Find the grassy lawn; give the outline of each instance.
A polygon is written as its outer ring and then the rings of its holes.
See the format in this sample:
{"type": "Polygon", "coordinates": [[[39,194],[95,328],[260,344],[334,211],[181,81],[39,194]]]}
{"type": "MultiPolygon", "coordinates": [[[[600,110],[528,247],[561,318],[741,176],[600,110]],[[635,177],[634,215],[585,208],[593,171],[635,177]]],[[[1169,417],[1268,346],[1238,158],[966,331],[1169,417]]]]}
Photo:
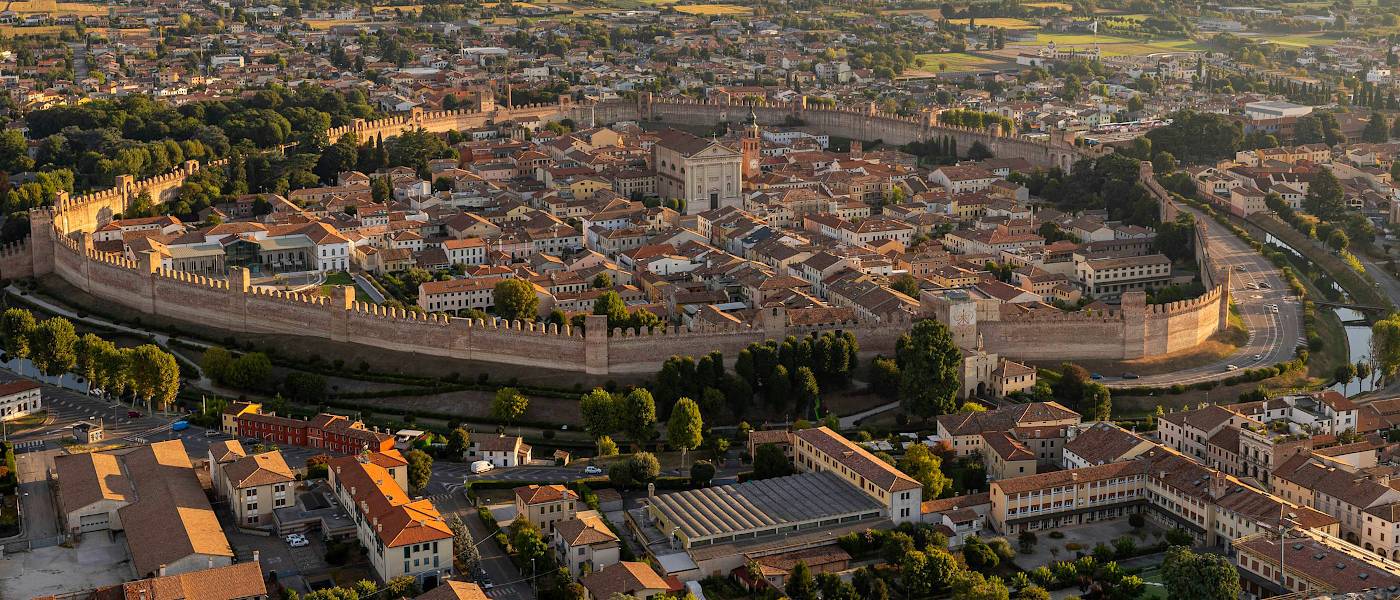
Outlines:
{"type": "Polygon", "coordinates": [[[713,15],[734,15],[749,14],[753,11],[751,8],[729,4],[694,4],[696,5],[675,6],[676,10],[687,14],[708,16],[713,15]]]}
{"type": "Polygon", "coordinates": [[[1163,583],[1160,569],[1153,568],[1143,572],[1140,576],[1147,585],[1145,585],[1142,600],[1167,600],[1168,596],[1162,584],[1163,583]]]}
{"type": "Polygon", "coordinates": [[[933,9],[904,9],[882,10],[881,13],[888,15],[922,15],[928,18],[936,20],[941,18],[942,14],[940,9],[935,8],[933,9]]]}
{"type": "Polygon", "coordinates": [[[1298,48],[1304,48],[1315,45],[1329,45],[1336,39],[1325,33],[1313,33],[1311,34],[1274,34],[1248,35],[1246,36],[1259,41],[1267,41],[1277,45],[1298,48]]]}
{"type": "Polygon", "coordinates": [[[370,303],[374,302],[371,296],[366,293],[354,280],[347,272],[339,271],[327,275],[324,283],[321,287],[322,293],[327,296],[330,296],[333,286],[342,285],[353,286],[355,289],[355,297],[358,302],[370,303]]]}

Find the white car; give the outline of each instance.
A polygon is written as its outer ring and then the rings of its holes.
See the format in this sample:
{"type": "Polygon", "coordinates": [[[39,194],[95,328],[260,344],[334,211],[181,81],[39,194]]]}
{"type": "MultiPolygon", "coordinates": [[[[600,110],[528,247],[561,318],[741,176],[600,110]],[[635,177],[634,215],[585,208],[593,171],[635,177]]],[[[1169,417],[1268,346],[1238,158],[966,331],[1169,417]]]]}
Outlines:
{"type": "Polygon", "coordinates": [[[293,548],[305,547],[309,545],[309,541],[303,534],[291,534],[285,538],[289,546],[293,548]]]}
{"type": "Polygon", "coordinates": [[[589,465],[584,468],[584,473],[592,475],[602,474],[603,470],[599,467],[593,465],[589,465]]]}

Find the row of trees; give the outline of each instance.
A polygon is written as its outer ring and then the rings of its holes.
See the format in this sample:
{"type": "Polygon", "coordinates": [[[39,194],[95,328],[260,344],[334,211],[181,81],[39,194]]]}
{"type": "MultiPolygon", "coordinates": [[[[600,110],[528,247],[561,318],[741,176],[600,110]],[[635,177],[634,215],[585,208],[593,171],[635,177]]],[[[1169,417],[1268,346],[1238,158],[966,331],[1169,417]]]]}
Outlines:
{"type": "Polygon", "coordinates": [[[118,348],[111,342],[91,333],[79,337],[72,323],[64,317],[54,317],[38,322],[29,310],[9,307],[0,317],[0,333],[7,356],[12,359],[29,359],[43,375],[56,376],[72,372],[105,392],[119,397],[129,393],[147,404],[148,409],[164,410],[175,398],[179,390],[180,368],[174,356],[151,343],[131,348],[118,348]]]}
{"type": "MultiPolygon", "coordinates": [[[[215,346],[207,349],[202,356],[200,366],[207,377],[220,384],[239,389],[265,393],[279,390],[270,358],[262,352],[247,352],[236,357],[224,348],[215,346]]],[[[299,371],[291,371],[282,378],[280,390],[293,400],[307,404],[319,404],[328,397],[327,380],[321,374],[299,371]]]]}

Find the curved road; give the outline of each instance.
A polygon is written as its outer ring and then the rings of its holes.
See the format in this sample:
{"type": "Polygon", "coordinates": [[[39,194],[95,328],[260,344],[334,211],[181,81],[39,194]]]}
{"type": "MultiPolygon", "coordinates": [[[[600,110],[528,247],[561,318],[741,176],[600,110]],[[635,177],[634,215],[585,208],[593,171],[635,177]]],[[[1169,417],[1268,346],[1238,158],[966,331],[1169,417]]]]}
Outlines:
{"type": "Polygon", "coordinates": [[[1186,205],[1180,209],[1189,212],[1204,226],[1212,257],[1221,265],[1231,271],[1231,294],[1249,334],[1248,343],[1229,356],[1205,365],[1173,372],[1142,376],[1138,379],[1126,380],[1116,377],[1107,377],[1101,382],[1110,387],[1165,386],[1228,378],[1235,374],[1227,368],[1232,364],[1241,370],[1269,366],[1291,359],[1302,334],[1301,302],[1293,295],[1276,267],[1225,227],[1186,205]],[[1278,313],[1270,311],[1269,304],[1277,305],[1278,313]],[[1251,284],[1258,285],[1260,289],[1249,289],[1251,284]]]}

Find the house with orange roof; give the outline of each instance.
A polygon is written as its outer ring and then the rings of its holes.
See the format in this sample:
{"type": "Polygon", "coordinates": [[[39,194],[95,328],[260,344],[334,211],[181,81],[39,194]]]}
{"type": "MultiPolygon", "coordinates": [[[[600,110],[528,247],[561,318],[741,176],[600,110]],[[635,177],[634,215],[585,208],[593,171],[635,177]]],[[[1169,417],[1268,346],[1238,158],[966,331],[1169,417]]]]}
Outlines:
{"type": "Polygon", "coordinates": [[[332,459],[329,464],[329,484],[355,521],[358,540],[365,549],[377,576],[385,582],[400,576],[413,576],[422,587],[433,587],[453,571],[453,533],[440,513],[428,499],[413,500],[407,493],[407,462],[397,450],[388,450],[332,459]]]}

